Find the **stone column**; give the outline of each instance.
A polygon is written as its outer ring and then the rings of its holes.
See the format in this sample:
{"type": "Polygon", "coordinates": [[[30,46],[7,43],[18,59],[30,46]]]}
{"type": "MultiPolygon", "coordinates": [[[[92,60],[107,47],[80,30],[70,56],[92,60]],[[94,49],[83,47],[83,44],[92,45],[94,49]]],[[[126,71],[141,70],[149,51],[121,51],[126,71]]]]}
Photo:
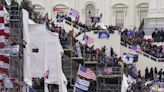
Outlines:
{"type": "Polygon", "coordinates": [[[149,0],[149,16],[148,14],[149,18],[164,18],[164,0],[149,0]]]}

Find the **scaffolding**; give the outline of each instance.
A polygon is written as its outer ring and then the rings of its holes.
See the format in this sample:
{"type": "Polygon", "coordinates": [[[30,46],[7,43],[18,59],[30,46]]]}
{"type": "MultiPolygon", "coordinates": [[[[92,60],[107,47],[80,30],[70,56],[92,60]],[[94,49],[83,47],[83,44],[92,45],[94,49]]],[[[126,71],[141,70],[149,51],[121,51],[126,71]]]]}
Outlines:
{"type": "Polygon", "coordinates": [[[97,75],[97,86],[96,87],[97,91],[95,92],[121,92],[121,87],[122,75],[123,71],[122,68],[118,67],[107,67],[108,69],[112,69],[112,74],[107,74],[103,72],[100,71],[97,75]]]}
{"type": "Polygon", "coordinates": [[[10,17],[10,26],[11,32],[9,36],[10,45],[18,45],[19,47],[19,51],[18,53],[14,55],[10,55],[10,70],[9,77],[11,78],[15,78],[17,79],[19,83],[19,87],[17,91],[20,92],[22,92],[22,85],[20,84],[23,84],[23,42],[22,37],[23,39],[22,33],[23,29],[22,18],[22,14],[21,9],[19,5],[15,4],[15,5],[8,6],[6,7],[10,17]]]}
{"type": "Polygon", "coordinates": [[[98,56],[97,55],[92,53],[92,54],[85,53],[85,46],[82,47],[82,57],[78,57],[75,44],[75,39],[71,34],[71,40],[70,38],[66,38],[70,40],[66,40],[65,35],[65,37],[60,39],[62,45],[64,49],[64,55],[62,61],[63,69],[65,76],[66,74],[67,79],[69,82],[68,88],[69,92],[73,92],[69,90],[72,89],[73,89],[76,79],[77,75],[78,67],[79,69],[79,64],[81,64],[91,69],[95,72],[97,76],[97,80],[95,81],[91,81],[90,85],[89,90],[88,92],[120,92],[121,90],[121,85],[123,70],[121,67],[106,67],[109,66],[108,64],[99,62],[98,60],[98,56]],[[103,67],[104,68],[112,68],[112,74],[106,74],[102,71],[103,72],[99,72],[97,71],[103,67]],[[68,42],[70,43],[66,45],[69,47],[65,47],[66,42],[68,42]],[[63,45],[64,43],[64,47],[63,45]]]}

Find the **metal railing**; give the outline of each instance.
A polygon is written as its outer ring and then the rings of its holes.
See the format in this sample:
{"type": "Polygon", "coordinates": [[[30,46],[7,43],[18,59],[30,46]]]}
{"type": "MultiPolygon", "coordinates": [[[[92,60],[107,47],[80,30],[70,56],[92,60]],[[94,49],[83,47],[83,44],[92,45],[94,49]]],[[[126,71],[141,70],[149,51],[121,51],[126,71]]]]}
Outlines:
{"type": "Polygon", "coordinates": [[[105,66],[101,68],[97,68],[99,69],[97,75],[99,76],[104,75],[102,76],[107,75],[122,75],[123,71],[123,68],[121,67],[105,67],[105,66]]]}
{"type": "MultiPolygon", "coordinates": [[[[164,62],[164,58],[158,58],[147,53],[143,51],[140,53],[138,53],[144,56],[145,57],[157,62],[164,62]]],[[[121,41],[121,45],[128,48],[129,50],[132,46],[129,45],[124,43],[124,42],[121,41]]]]}
{"type": "Polygon", "coordinates": [[[78,25],[71,22],[67,20],[65,20],[65,23],[71,26],[72,26],[77,29],[81,31],[85,31],[85,28],[83,28],[78,25]]]}
{"type": "Polygon", "coordinates": [[[96,54],[84,54],[83,52],[84,60],[87,61],[98,61],[98,58],[96,54]]]}

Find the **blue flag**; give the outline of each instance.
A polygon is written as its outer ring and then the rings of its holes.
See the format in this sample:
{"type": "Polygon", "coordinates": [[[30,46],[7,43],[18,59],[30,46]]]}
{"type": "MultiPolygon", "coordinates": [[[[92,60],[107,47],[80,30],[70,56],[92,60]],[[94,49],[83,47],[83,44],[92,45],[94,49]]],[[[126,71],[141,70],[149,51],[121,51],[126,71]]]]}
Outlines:
{"type": "Polygon", "coordinates": [[[82,79],[78,77],[77,78],[75,83],[75,87],[76,87],[82,90],[87,91],[88,91],[90,85],[90,81],[82,79]]]}
{"type": "Polygon", "coordinates": [[[31,87],[29,87],[29,92],[37,92],[31,87]]]}
{"type": "Polygon", "coordinates": [[[86,91],[85,91],[79,88],[75,87],[73,92],[88,92],[86,91]]]}
{"type": "Polygon", "coordinates": [[[108,39],[110,36],[108,31],[103,31],[105,32],[99,32],[98,34],[98,38],[101,39],[106,39],[104,38],[108,39]]]}
{"type": "Polygon", "coordinates": [[[136,68],[136,67],[133,66],[132,68],[128,69],[128,73],[132,78],[136,79],[138,76],[138,72],[136,68]]]}

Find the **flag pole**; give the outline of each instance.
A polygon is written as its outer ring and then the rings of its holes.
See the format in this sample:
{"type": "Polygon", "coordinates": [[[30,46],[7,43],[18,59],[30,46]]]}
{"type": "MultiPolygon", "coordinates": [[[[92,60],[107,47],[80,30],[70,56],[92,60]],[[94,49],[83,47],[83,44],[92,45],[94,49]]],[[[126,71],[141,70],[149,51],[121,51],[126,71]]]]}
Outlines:
{"type": "MultiPolygon", "coordinates": [[[[76,86],[74,84],[74,87],[73,92],[77,91],[76,90],[76,86]]],[[[81,65],[80,63],[78,70],[79,72],[79,70],[81,66],[81,65]]],[[[76,79],[77,81],[78,73],[77,71],[76,79]]],[[[76,83],[76,82],[75,81],[75,83],[76,83]]]]}

